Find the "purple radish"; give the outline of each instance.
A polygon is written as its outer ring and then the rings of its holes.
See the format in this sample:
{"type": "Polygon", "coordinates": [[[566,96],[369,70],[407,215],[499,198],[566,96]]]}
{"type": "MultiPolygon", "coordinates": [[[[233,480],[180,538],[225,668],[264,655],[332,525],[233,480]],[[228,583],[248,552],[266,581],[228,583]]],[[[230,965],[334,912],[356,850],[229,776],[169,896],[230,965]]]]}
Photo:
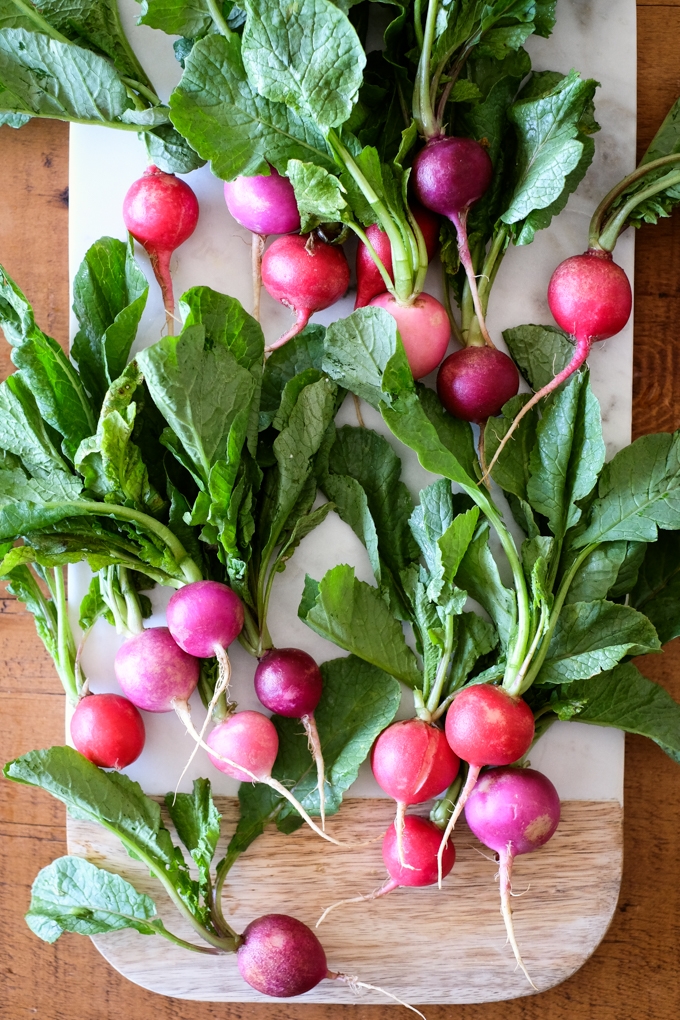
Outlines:
{"type": "Polygon", "coordinates": [[[125,196],[123,204],[123,218],[127,230],[145,249],[150,258],[154,274],[161,288],[166,315],[168,333],[172,335],[174,328],[174,299],[170,263],[173,252],[193,234],[197,224],[199,212],[198,202],[193,191],[185,182],[171,174],[166,173],[152,165],[147,168],[142,177],[132,184],[125,196]]]}
{"type": "Polygon", "coordinates": [[[147,628],[126,641],[117,652],[114,662],[115,675],[126,697],[138,708],[146,711],[159,713],[172,711],[178,703],[186,703],[199,681],[200,665],[198,659],[185,651],[176,643],[167,627],[147,628]]]}
{"type": "Polygon", "coordinates": [[[518,414],[497,449],[485,473],[489,474],[505,446],[525,414],[543,398],[551,393],[583,365],[589,354],[593,343],[610,338],[622,330],[628,321],[632,308],[632,293],[629,281],[623,269],[613,261],[611,252],[591,248],[583,254],[565,259],[554,271],[548,287],[548,302],[553,316],[562,329],[574,336],[576,343],[574,354],[569,364],[546,385],[535,393],[518,414]]]}
{"type": "Polygon", "coordinates": [[[408,868],[404,855],[403,838],[406,805],[421,803],[433,797],[449,787],[458,773],[460,762],[458,757],[451,749],[442,730],[419,719],[412,719],[391,724],[377,739],[371,753],[371,765],[375,779],[384,791],[398,803],[395,821],[398,859],[402,867],[408,868]]]}
{"type": "Polygon", "coordinates": [[[332,305],[342,297],[349,286],[350,272],[346,257],[340,246],[329,245],[311,235],[291,235],[277,238],[268,249],[262,260],[262,282],[271,296],[296,312],[295,324],[266,350],[271,351],[281,346],[301,331],[307,324],[311,315],[332,305]]]}
{"type": "Polygon", "coordinates": [[[70,733],[76,749],[85,757],[99,767],[121,769],[133,763],[141,755],[145,741],[145,727],[140,713],[130,700],[116,694],[88,694],[79,701],[70,722],[70,733]]]}
{"type": "MultiPolygon", "coordinates": [[[[317,922],[317,928],[330,912],[341,905],[372,900],[385,895],[401,887],[424,887],[438,883],[438,854],[441,838],[440,829],[427,819],[412,815],[405,817],[402,840],[405,865],[400,864],[397,849],[397,830],[394,822],[387,830],[383,839],[382,854],[390,879],[372,893],[340,901],[327,908],[317,922]]],[[[453,843],[448,839],[443,857],[442,873],[445,878],[451,871],[455,862],[455,849],[453,843]]]]}
{"type": "Polygon", "coordinates": [[[505,403],[518,392],[520,380],[518,371],[512,359],[499,350],[488,347],[471,346],[453,353],[442,363],[437,376],[437,392],[441,402],[448,412],[459,419],[480,424],[490,416],[497,415],[505,403]]]}
{"type": "Polygon", "coordinates": [[[413,377],[419,379],[433,371],[440,363],[445,354],[450,338],[450,324],[447,313],[442,304],[430,295],[422,293],[409,305],[401,305],[391,293],[386,292],[369,301],[370,306],[381,307],[390,313],[396,321],[413,377]]]}
{"type": "Polygon", "coordinates": [[[480,199],[490,186],[493,175],[493,166],[486,150],[474,139],[439,135],[430,139],[415,158],[412,171],[415,192],[420,202],[432,211],[448,218],[453,224],[457,232],[459,256],[466,273],[475,310],[484,339],[489,346],[493,345],[486,328],[484,314],[479,297],[474,270],[468,244],[466,222],[470,206],[480,199]]]}
{"type": "Polygon", "coordinates": [[[300,229],[300,219],[293,187],[288,178],[281,176],[274,167],[270,167],[270,175],[242,176],[224,184],[224,196],[229,211],[239,224],[252,232],[253,314],[259,321],[259,305],[261,285],[261,265],[265,242],[268,235],[296,232],[300,229]]]}
{"type": "Polygon", "coordinates": [[[523,963],[516,940],[512,920],[511,895],[511,878],[513,861],[516,856],[532,852],[545,844],[554,834],[560,819],[560,801],[555,787],[546,776],[532,769],[506,768],[493,769],[483,775],[470,795],[465,808],[466,820],[471,830],[480,841],[499,855],[499,871],[501,910],[509,940],[518,964],[531,984],[535,987],[523,963]]]}
{"type": "Polygon", "coordinates": [[[243,932],[241,944],[237,952],[237,965],[243,979],[253,988],[265,995],[280,998],[288,998],[303,994],[315,987],[325,978],[346,983],[352,987],[360,987],[381,992],[425,1019],[418,1010],[380,988],[360,981],[355,977],[329,970],[324,949],[313,931],[304,923],[289,915],[271,914],[264,915],[250,923],[243,932]]]}
{"type": "Polygon", "coordinates": [[[325,830],[325,768],[314,712],[321,698],[323,683],[321,672],[315,660],[303,650],[295,648],[282,648],[269,650],[260,660],[254,676],[255,693],[265,708],[284,717],[300,719],[307,735],[309,748],[316,765],[319,791],[321,826],[325,830]]]}
{"type": "Polygon", "coordinates": [[[445,728],[446,738],[453,752],[469,764],[468,775],[441,841],[439,860],[441,860],[447,840],[475,785],[482,767],[486,765],[499,766],[508,765],[520,759],[528,750],[534,738],[535,726],[533,713],[525,700],[509,695],[503,688],[487,684],[474,684],[463,689],[455,697],[447,713],[445,728]]]}

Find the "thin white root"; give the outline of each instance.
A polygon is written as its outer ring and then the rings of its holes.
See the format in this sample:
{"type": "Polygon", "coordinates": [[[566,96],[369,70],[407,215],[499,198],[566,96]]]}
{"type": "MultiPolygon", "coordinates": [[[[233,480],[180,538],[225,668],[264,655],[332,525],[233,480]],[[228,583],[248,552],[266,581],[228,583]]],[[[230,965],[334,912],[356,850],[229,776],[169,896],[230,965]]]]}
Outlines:
{"type": "Polygon", "coordinates": [[[355,394],[353,394],[353,398],[355,409],[355,411],[358,423],[361,428],[366,428],[363,418],[361,410],[361,402],[359,397],[355,394]]]}
{"type": "Polygon", "coordinates": [[[266,235],[262,234],[252,233],[251,255],[253,298],[253,310],[252,314],[256,321],[260,322],[260,299],[262,283],[261,268],[265,242],[266,242],[266,235]]]}
{"type": "Polygon", "coordinates": [[[470,765],[465,784],[462,789],[455,807],[442,838],[437,856],[438,868],[438,888],[442,889],[443,867],[443,856],[444,850],[454,828],[456,822],[462,811],[469,796],[476,783],[482,766],[470,765]]]}
{"type": "Polygon", "coordinates": [[[424,1014],[415,1007],[397,997],[392,993],[380,987],[360,981],[358,977],[329,971],[326,976],[331,979],[334,979],[346,984],[355,992],[360,988],[377,991],[382,994],[388,997],[397,1003],[420,1016],[423,1020],[427,1020],[424,1014]]]}
{"type": "Polygon", "coordinates": [[[401,867],[410,870],[417,870],[412,866],[405,861],[404,854],[403,843],[404,823],[406,807],[405,803],[398,801],[396,814],[394,823],[396,832],[396,841],[398,861],[401,867]]]}
{"type": "Polygon", "coordinates": [[[369,894],[361,895],[351,898],[344,899],[333,904],[326,908],[314,926],[318,928],[328,915],[331,912],[340,906],[353,903],[371,901],[376,899],[393,891],[394,889],[399,888],[399,884],[391,878],[383,886],[369,894]]]}
{"type": "Polygon", "coordinates": [[[325,832],[325,765],[319,737],[314,716],[310,714],[302,716],[301,719],[307,735],[309,751],[316,765],[317,773],[319,796],[319,809],[321,821],[321,827],[325,832]]]}
{"type": "MultiPolygon", "coordinates": [[[[231,664],[226,650],[220,646],[215,646],[215,654],[219,664],[219,672],[213,695],[207,709],[207,713],[199,735],[199,741],[202,741],[212,716],[213,711],[222,693],[227,692],[227,701],[231,675],[231,664]]],[[[175,798],[180,785],[198,750],[200,743],[196,742],[191,754],[177,782],[174,793],[175,798]]]]}
{"type": "Polygon", "coordinates": [[[510,842],[505,850],[500,853],[500,868],[499,872],[501,907],[501,913],[505,924],[508,940],[512,948],[517,964],[524,974],[532,988],[538,992],[538,989],[532,980],[524,964],[516,941],[512,919],[511,894],[511,875],[513,858],[510,842]]]}

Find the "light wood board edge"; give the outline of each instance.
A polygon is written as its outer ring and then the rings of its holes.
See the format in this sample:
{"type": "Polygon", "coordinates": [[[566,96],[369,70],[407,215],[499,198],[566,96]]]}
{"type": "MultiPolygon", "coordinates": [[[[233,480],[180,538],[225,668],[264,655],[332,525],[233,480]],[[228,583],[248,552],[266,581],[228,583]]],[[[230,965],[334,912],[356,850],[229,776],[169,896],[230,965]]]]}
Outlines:
{"type": "MultiPolygon", "coordinates": [[[[458,860],[443,889],[401,889],[380,900],[338,908],[318,930],[332,969],[355,975],[414,1004],[491,1002],[534,993],[516,967],[499,912],[496,865],[463,823],[459,823],[455,839],[458,860]]],[[[524,961],[540,992],[564,981],[589,958],[606,933],[617,902],[622,870],[622,807],[615,801],[563,801],[561,822],[552,840],[537,853],[516,859],[513,880],[515,930],[524,961]]],[[[235,864],[225,885],[224,912],[237,931],[263,913],[289,913],[313,927],[324,908],[337,900],[373,890],[386,878],[379,841],[367,848],[347,850],[323,842],[305,827],[291,836],[280,835],[272,825],[235,864]]],[[[128,931],[93,937],[95,945],[115,970],[142,987],[167,996],[215,1002],[272,1002],[241,981],[234,956],[212,957],[189,953],[161,939],[128,931]]],[[[118,840],[99,825],[68,818],[68,850],[121,875],[154,899],[167,928],[191,942],[197,939],[144,866],[128,857],[118,840]]],[[[387,799],[349,799],[339,817],[329,820],[329,831],[348,842],[382,835],[392,817],[393,806],[387,799]]],[[[287,1001],[315,1003],[387,1003],[376,991],[355,993],[345,986],[326,980],[307,994],[287,1001]]],[[[214,798],[224,820],[216,860],[221,857],[238,818],[238,802],[231,798],[214,798]]]]}

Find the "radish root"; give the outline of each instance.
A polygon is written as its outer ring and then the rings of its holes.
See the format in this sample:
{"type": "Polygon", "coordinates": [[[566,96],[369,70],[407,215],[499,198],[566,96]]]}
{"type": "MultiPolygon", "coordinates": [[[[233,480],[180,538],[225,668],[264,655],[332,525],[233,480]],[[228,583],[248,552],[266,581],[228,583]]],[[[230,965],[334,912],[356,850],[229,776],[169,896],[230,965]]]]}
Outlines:
{"type": "Polygon", "coordinates": [[[316,765],[318,782],[319,798],[319,810],[321,821],[321,827],[325,832],[325,765],[316,723],[313,715],[309,714],[305,714],[301,718],[308,740],[308,745],[310,753],[316,765]]]}
{"type": "Polygon", "coordinates": [[[355,992],[360,988],[376,991],[390,998],[394,1001],[419,1015],[423,1020],[427,1020],[423,1013],[413,1006],[402,1000],[393,994],[380,987],[360,981],[358,977],[340,973],[328,971],[326,975],[327,978],[337,980],[348,985],[355,992]]]}
{"type": "Polygon", "coordinates": [[[462,789],[455,807],[443,835],[437,855],[438,871],[438,888],[442,889],[443,867],[443,856],[444,850],[454,828],[456,822],[461,813],[470,794],[476,784],[482,766],[470,764],[465,784],[462,789]]]}
{"type": "Polygon", "coordinates": [[[177,782],[174,793],[176,798],[179,787],[199,748],[204,737],[215,707],[222,694],[226,692],[228,706],[234,704],[229,700],[228,693],[231,676],[231,665],[229,657],[226,651],[222,646],[216,645],[214,651],[219,664],[219,672],[213,695],[209,704],[204,722],[199,734],[199,741],[195,743],[193,750],[177,782]]]}
{"type": "Polygon", "coordinates": [[[267,235],[263,234],[253,233],[251,247],[252,282],[253,290],[253,316],[259,323],[260,319],[260,300],[262,284],[261,265],[267,235]]]}
{"type": "Polygon", "coordinates": [[[512,844],[508,843],[507,847],[499,854],[499,861],[500,867],[499,874],[501,905],[501,912],[505,924],[508,940],[511,946],[518,965],[534,990],[539,991],[532,980],[523,961],[516,941],[512,919],[511,892],[511,874],[514,857],[512,853],[512,844]]]}
{"type": "Polygon", "coordinates": [[[315,927],[319,927],[331,911],[342,905],[361,902],[370,901],[387,894],[399,888],[399,883],[393,879],[389,879],[384,885],[371,893],[341,900],[333,904],[326,908],[316,923],[315,927]]]}

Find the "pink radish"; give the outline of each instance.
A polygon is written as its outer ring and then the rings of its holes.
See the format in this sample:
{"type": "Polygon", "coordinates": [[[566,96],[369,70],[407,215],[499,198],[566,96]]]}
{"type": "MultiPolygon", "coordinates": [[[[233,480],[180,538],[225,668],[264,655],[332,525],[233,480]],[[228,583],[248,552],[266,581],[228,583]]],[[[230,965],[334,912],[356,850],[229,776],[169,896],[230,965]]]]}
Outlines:
{"type": "Polygon", "coordinates": [[[497,768],[484,774],[470,795],[465,808],[466,820],[471,830],[480,841],[499,855],[501,910],[510,943],[518,964],[532,985],[531,979],[523,963],[514,934],[511,904],[511,873],[515,856],[532,852],[545,844],[554,834],[560,819],[560,801],[555,787],[546,776],[532,769],[512,768],[497,768]]]}
{"type": "Polygon", "coordinates": [[[458,757],[451,749],[442,731],[420,719],[412,719],[391,724],[377,739],[371,752],[371,765],[375,779],[384,791],[397,802],[397,812],[395,821],[398,859],[402,867],[409,867],[404,858],[403,840],[405,809],[407,805],[421,803],[433,797],[450,786],[458,773],[460,762],[458,757]]]}
{"type": "Polygon", "coordinates": [[[505,403],[518,392],[520,380],[518,371],[513,361],[505,353],[487,346],[471,346],[453,353],[442,363],[437,376],[437,391],[441,402],[448,412],[459,419],[476,423],[484,422],[489,416],[498,414],[505,403]]]}
{"type": "Polygon", "coordinates": [[[446,842],[476,783],[482,767],[508,765],[520,759],[531,746],[535,731],[534,716],[526,702],[507,693],[503,688],[487,684],[477,684],[465,688],[458,693],[447,712],[445,728],[447,742],[458,756],[469,763],[468,775],[441,841],[439,859],[441,860],[446,842]]]}
{"type": "Polygon", "coordinates": [[[268,351],[278,348],[300,332],[307,324],[311,315],[332,305],[343,296],[349,286],[350,272],[345,254],[340,247],[327,244],[311,235],[293,235],[280,237],[269,247],[262,260],[262,282],[271,296],[296,312],[296,323],[274,343],[268,347],[268,351]]]}
{"type": "Polygon", "coordinates": [[[307,735],[309,748],[316,765],[319,791],[321,826],[325,830],[325,795],[324,791],[325,775],[324,761],[315,720],[314,713],[322,694],[323,681],[320,669],[314,659],[300,648],[280,648],[268,651],[260,660],[254,676],[255,692],[265,708],[284,717],[300,719],[307,735]]]}
{"type": "Polygon", "coordinates": [[[192,235],[197,225],[199,210],[198,202],[193,191],[185,182],[171,174],[166,173],[152,165],[147,168],[142,177],[132,184],[125,196],[123,204],[123,216],[126,229],[145,249],[150,258],[153,270],[162,292],[169,335],[173,333],[174,313],[174,299],[170,263],[173,252],[192,235]]]}
{"type": "Polygon", "coordinates": [[[611,252],[590,247],[585,253],[565,259],[552,274],[548,290],[548,301],[552,314],[560,327],[574,336],[576,343],[574,354],[569,364],[548,383],[534,394],[517,415],[496,451],[486,471],[487,476],[524,415],[542,399],[551,393],[583,365],[589,355],[593,342],[605,340],[621,331],[628,321],[632,308],[632,292],[626,273],[613,260],[611,252]]]}
{"type": "Polygon", "coordinates": [[[465,270],[475,310],[485,342],[494,347],[487,332],[468,243],[466,222],[470,206],[482,197],[490,185],[493,175],[493,166],[486,150],[472,138],[448,137],[440,134],[430,138],[414,160],[412,178],[416,196],[425,207],[451,220],[457,232],[460,260],[465,270]]]}
{"type": "Polygon", "coordinates": [[[70,727],[71,736],[76,749],[85,757],[99,767],[104,768],[121,769],[133,763],[141,754],[145,741],[145,727],[140,713],[130,700],[119,695],[106,694],[89,694],[80,700],[71,718],[70,727]]]}
{"type": "Polygon", "coordinates": [[[401,305],[390,293],[386,292],[370,300],[370,306],[381,307],[390,313],[396,321],[414,379],[421,378],[433,371],[440,363],[446,352],[450,337],[450,324],[446,311],[441,303],[427,293],[422,293],[409,305],[401,305]]]}
{"type": "MultiPolygon", "coordinates": [[[[357,294],[354,309],[358,309],[367,305],[371,299],[385,291],[385,282],[366,245],[360,242],[357,248],[356,262],[357,294]]],[[[415,202],[412,207],[412,213],[422,232],[429,261],[433,258],[438,246],[439,236],[439,217],[415,202]]],[[[366,235],[378,257],[389,275],[393,280],[392,251],[388,235],[375,223],[366,228],[366,235]]]]}
{"type": "Polygon", "coordinates": [[[114,662],[114,672],[123,692],[136,707],[147,711],[160,713],[172,711],[177,702],[186,703],[199,681],[200,665],[198,659],[187,653],[177,645],[167,627],[147,628],[128,640],[117,652],[114,662]]]}
{"type": "Polygon", "coordinates": [[[256,919],[247,926],[242,936],[242,942],[237,952],[237,964],[242,977],[253,988],[265,995],[281,998],[288,998],[308,992],[326,978],[343,982],[355,988],[360,987],[381,992],[425,1019],[418,1010],[380,988],[360,981],[356,977],[328,970],[324,949],[313,931],[305,924],[289,915],[269,914],[256,919]]]}
{"type": "MultiPolygon", "coordinates": [[[[397,830],[394,822],[387,830],[383,839],[382,854],[390,879],[372,893],[340,901],[327,908],[317,922],[317,928],[330,912],[341,905],[372,900],[385,895],[403,886],[410,887],[423,887],[436,884],[438,880],[438,861],[437,857],[441,836],[439,828],[430,821],[413,815],[407,815],[404,819],[404,827],[402,839],[405,866],[399,862],[397,846],[397,830]]],[[[451,871],[455,862],[455,847],[449,839],[443,857],[442,873],[445,878],[451,871]]]]}

